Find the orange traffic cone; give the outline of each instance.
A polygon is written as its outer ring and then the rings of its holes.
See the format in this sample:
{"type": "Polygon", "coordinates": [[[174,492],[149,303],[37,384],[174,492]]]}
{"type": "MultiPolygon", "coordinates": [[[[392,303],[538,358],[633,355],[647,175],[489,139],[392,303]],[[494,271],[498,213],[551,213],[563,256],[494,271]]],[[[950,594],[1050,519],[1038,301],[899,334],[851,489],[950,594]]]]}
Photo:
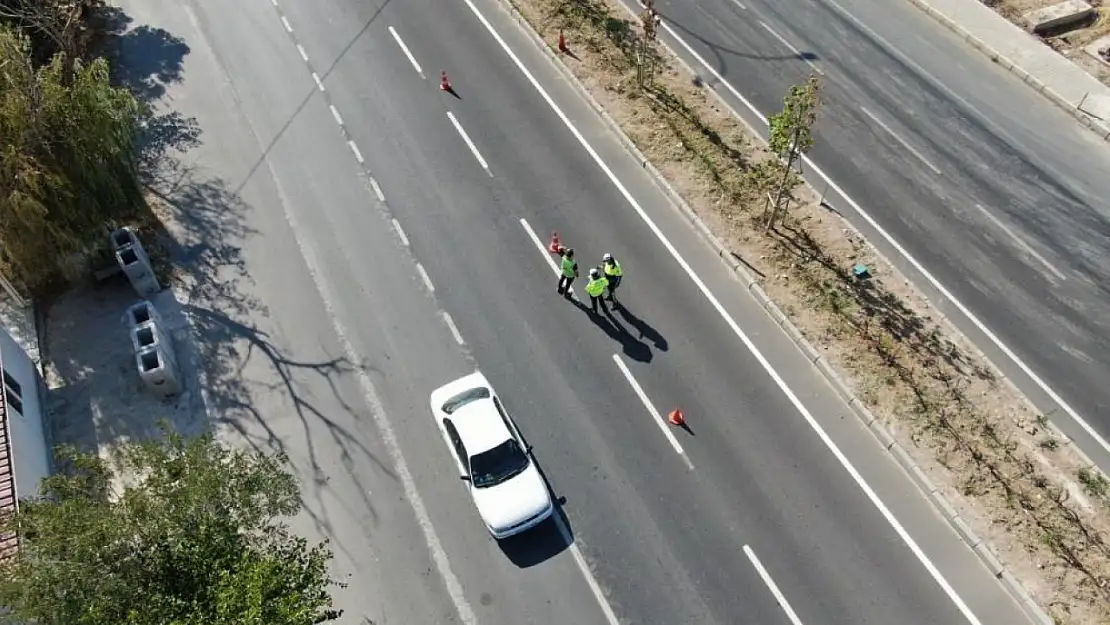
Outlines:
{"type": "Polygon", "coordinates": [[[440,90],[447,92],[452,92],[453,90],[448,78],[446,71],[442,71],[441,75],[441,79],[440,90]]]}
{"type": "Polygon", "coordinates": [[[675,410],[671,411],[668,417],[668,420],[672,425],[679,426],[685,425],[685,420],[682,411],[677,408],[675,410]]]}
{"type": "Polygon", "coordinates": [[[566,40],[563,32],[561,30],[559,34],[558,45],[558,49],[560,53],[566,53],[569,51],[566,44],[566,40]]]}
{"type": "Polygon", "coordinates": [[[550,252],[558,254],[562,248],[560,238],[558,233],[554,232],[551,239],[549,246],[549,250],[550,252]]]}

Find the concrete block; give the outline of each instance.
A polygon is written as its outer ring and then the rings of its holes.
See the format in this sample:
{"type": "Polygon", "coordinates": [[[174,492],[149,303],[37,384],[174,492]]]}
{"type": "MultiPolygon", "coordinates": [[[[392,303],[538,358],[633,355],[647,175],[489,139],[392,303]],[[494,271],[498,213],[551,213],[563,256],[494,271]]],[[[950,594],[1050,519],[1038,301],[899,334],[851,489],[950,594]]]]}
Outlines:
{"type": "Polygon", "coordinates": [[[150,322],[165,328],[163,320],[160,314],[151,302],[147,300],[143,300],[129,307],[126,314],[126,322],[130,328],[137,327],[150,322]]]}
{"type": "Polygon", "coordinates": [[[136,360],[140,377],[150,392],[161,397],[169,397],[180,394],[183,390],[179,373],[177,367],[165,354],[162,350],[156,347],[148,347],[136,354],[136,360]]]}
{"type": "Polygon", "coordinates": [[[110,235],[110,239],[114,251],[119,251],[128,247],[132,247],[138,250],[145,255],[145,251],[137,235],[129,227],[124,227],[113,231],[110,235]]]}
{"type": "Polygon", "coordinates": [[[149,260],[139,247],[129,246],[116,251],[117,263],[124,272],[135,291],[141,296],[153,295],[161,290],[161,285],[159,284],[149,260]]]}
{"type": "Polygon", "coordinates": [[[1082,0],[1066,0],[1057,4],[1024,14],[1022,18],[1030,32],[1041,34],[1059,31],[1093,17],[1095,12],[1092,6],[1082,0]]]}
{"type": "Polygon", "coordinates": [[[135,353],[139,353],[148,348],[158,349],[176,367],[177,361],[172,338],[162,327],[152,322],[148,322],[131,329],[130,336],[135,353]]]}
{"type": "Polygon", "coordinates": [[[1084,52],[1093,58],[1110,67],[1110,35],[1106,35],[1092,42],[1083,48],[1084,52]]]}

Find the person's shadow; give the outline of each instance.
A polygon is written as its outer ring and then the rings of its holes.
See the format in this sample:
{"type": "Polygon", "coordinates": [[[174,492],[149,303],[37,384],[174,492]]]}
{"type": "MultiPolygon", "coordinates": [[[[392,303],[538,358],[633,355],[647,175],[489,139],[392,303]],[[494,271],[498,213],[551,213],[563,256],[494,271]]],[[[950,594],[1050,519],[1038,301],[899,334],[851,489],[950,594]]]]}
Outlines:
{"type": "Polygon", "coordinates": [[[623,304],[616,310],[629,324],[637,330],[640,339],[645,338],[652,342],[656,349],[664,352],[668,350],[668,343],[664,336],[660,334],[657,330],[633,314],[623,304]]]}
{"type": "MultiPolygon", "coordinates": [[[[652,352],[649,346],[633,337],[614,315],[609,304],[602,313],[599,306],[599,313],[594,312],[589,304],[575,297],[572,301],[580,308],[595,325],[616,341],[622,344],[624,354],[631,359],[641,362],[650,362],[652,358],[652,352]]],[[[644,336],[642,330],[640,336],[644,336]]]]}

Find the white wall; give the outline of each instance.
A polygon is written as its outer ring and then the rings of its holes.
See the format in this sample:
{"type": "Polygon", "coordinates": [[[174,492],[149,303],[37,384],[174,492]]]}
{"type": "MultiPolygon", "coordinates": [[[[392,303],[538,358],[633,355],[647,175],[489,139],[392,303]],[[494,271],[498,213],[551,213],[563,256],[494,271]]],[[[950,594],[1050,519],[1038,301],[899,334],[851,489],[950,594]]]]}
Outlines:
{"type": "Polygon", "coordinates": [[[4,371],[20,385],[21,411],[16,411],[15,406],[9,404],[7,409],[12,457],[18,497],[22,498],[38,495],[40,480],[48,475],[50,470],[49,453],[46,442],[39,395],[40,373],[28,356],[6,331],[0,328],[0,353],[4,371]]]}

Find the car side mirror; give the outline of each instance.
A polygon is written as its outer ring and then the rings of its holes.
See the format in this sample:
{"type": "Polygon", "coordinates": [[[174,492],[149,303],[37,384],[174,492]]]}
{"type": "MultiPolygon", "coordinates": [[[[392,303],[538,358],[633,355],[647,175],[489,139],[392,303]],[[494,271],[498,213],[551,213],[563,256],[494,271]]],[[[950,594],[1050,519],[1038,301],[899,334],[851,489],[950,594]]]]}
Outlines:
{"type": "Polygon", "coordinates": [[[461,475],[460,478],[462,481],[466,481],[468,482],[470,481],[470,477],[466,475],[461,475]]]}

